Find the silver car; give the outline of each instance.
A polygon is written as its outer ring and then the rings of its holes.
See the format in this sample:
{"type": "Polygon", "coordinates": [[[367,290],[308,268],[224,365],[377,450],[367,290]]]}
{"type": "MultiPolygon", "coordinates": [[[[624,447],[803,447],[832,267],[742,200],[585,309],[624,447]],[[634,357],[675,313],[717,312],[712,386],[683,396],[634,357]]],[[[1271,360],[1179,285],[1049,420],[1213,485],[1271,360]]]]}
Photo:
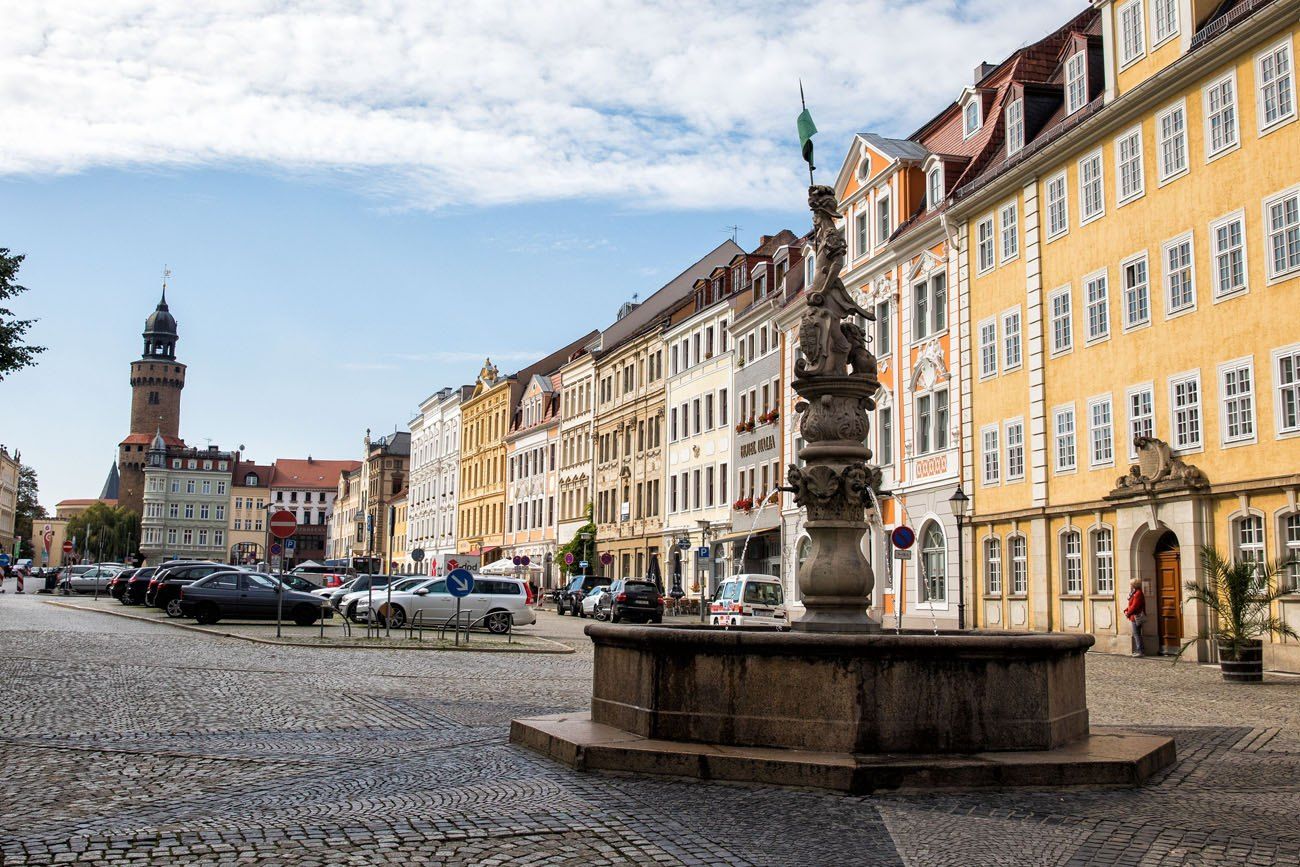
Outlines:
{"type": "Polygon", "coordinates": [[[113,564],[109,563],[86,567],[72,566],[64,586],[70,591],[76,593],[94,593],[97,589],[101,593],[105,592],[109,581],[112,577],[127,568],[124,564],[113,564]]]}

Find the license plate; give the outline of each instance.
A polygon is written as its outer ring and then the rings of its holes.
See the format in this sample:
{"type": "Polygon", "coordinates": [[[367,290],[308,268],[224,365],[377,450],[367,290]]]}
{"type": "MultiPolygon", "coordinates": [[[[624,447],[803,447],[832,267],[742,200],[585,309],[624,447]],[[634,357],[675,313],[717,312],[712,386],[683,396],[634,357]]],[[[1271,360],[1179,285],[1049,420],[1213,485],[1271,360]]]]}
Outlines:
{"type": "Polygon", "coordinates": [[[753,616],[771,616],[775,613],[773,609],[766,609],[756,608],[752,611],[753,616]]]}
{"type": "Polygon", "coordinates": [[[648,605],[650,604],[649,600],[639,599],[638,600],[634,600],[634,604],[639,605],[648,605]]]}

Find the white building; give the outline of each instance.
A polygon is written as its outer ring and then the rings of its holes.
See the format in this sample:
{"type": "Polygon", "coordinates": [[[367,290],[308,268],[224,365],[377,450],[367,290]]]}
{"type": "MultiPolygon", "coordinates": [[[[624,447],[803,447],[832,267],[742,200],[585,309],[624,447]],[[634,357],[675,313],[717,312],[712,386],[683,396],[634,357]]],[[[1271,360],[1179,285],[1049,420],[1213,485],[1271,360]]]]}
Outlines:
{"type": "Polygon", "coordinates": [[[557,538],[559,544],[566,544],[587,523],[587,510],[593,501],[594,481],[594,424],[595,370],[592,355],[584,351],[561,368],[561,414],[559,435],[560,443],[558,477],[559,488],[557,538]]]}
{"type": "Polygon", "coordinates": [[[470,386],[441,389],[420,404],[420,414],[411,420],[411,463],[408,496],[408,543],[406,552],[409,561],[410,551],[419,548],[425,550],[425,559],[418,571],[440,575],[448,557],[454,558],[456,545],[457,483],[459,472],[461,404],[472,391],[470,386]]]}

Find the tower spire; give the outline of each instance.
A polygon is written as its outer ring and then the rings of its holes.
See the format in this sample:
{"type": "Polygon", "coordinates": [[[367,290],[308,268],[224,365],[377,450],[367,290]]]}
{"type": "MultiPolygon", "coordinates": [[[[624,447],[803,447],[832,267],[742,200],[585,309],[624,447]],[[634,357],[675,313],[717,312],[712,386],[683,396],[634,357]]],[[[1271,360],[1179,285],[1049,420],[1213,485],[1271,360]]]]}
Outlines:
{"type": "Polygon", "coordinates": [[[168,280],[172,275],[172,273],[168,266],[165,263],[162,275],[162,293],[159,307],[162,309],[167,309],[166,293],[168,280]]]}

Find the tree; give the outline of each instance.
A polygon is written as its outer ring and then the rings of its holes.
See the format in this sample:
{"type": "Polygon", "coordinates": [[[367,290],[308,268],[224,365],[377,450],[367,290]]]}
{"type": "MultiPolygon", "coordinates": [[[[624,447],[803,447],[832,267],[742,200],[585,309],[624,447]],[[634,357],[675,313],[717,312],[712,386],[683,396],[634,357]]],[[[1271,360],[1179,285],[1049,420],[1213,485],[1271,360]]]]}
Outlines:
{"type": "Polygon", "coordinates": [[[556,560],[562,572],[569,574],[576,570],[576,563],[585,559],[594,549],[596,537],[596,526],[592,520],[592,504],[588,503],[585,510],[586,523],[576,532],[570,541],[558,547],[556,560]],[[575,558],[575,564],[572,568],[565,563],[565,556],[569,553],[573,553],[575,558]],[[582,534],[588,534],[590,539],[583,541],[582,534]]]}
{"type": "Polygon", "coordinates": [[[18,270],[25,256],[21,255],[10,255],[9,248],[0,248],[0,382],[7,375],[35,365],[37,355],[45,351],[45,347],[24,344],[23,339],[35,320],[19,320],[7,306],[9,300],[28,290],[16,282],[18,270]]]}
{"type": "Polygon", "coordinates": [[[76,539],[78,556],[97,561],[123,561],[137,552],[140,538],[140,516],[136,511],[119,506],[109,506],[102,502],[97,502],[84,511],[70,519],[66,531],[68,540],[76,539]]]}
{"type": "Polygon", "coordinates": [[[17,493],[15,529],[15,534],[23,539],[19,557],[35,557],[36,547],[34,541],[34,522],[47,517],[47,512],[39,503],[37,474],[32,466],[20,465],[17,493]]]}

